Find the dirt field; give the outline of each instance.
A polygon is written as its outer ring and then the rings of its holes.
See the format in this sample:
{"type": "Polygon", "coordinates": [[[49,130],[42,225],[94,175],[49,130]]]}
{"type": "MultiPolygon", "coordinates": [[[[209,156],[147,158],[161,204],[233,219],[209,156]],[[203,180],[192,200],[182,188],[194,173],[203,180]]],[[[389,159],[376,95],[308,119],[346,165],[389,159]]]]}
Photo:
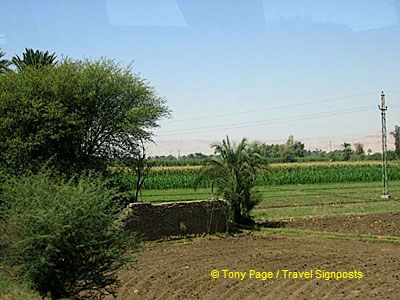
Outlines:
{"type": "MultiPolygon", "coordinates": [[[[279,236],[260,233],[233,237],[196,239],[192,242],[158,243],[147,243],[137,261],[130,269],[122,271],[120,277],[122,281],[118,299],[278,299],[340,299],[347,298],[372,299],[397,299],[400,288],[400,245],[391,243],[377,243],[320,238],[279,236]],[[321,274],[318,270],[323,270],[327,272],[362,272],[363,277],[359,279],[317,279],[321,274]],[[284,279],[283,269],[291,271],[313,271],[312,279],[284,279]],[[271,271],[274,278],[264,280],[248,277],[251,269],[258,271],[271,271]],[[244,279],[223,279],[223,269],[246,272],[244,279]],[[209,272],[214,269],[219,270],[221,278],[212,279],[209,272]],[[280,272],[276,278],[278,269],[280,272]]],[[[364,226],[374,220],[364,216],[363,221],[356,220],[360,228],[358,232],[366,233],[364,226]]],[[[391,235],[400,233],[398,228],[384,235],[391,235]]],[[[330,230],[329,221],[324,226],[330,230]]],[[[355,233],[349,224],[348,230],[355,233]]]]}
{"type": "Polygon", "coordinates": [[[358,234],[369,234],[383,236],[393,236],[400,237],[400,212],[394,213],[379,213],[363,215],[347,215],[319,218],[315,217],[299,219],[295,219],[287,222],[283,222],[283,227],[302,229],[306,229],[320,231],[336,232],[358,234]]]}

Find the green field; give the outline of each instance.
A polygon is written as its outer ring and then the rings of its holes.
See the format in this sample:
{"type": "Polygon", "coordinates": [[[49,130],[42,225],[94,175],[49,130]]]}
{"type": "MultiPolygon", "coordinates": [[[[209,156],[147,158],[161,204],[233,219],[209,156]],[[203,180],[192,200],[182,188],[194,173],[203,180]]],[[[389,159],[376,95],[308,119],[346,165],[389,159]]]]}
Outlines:
{"type": "MultiPolygon", "coordinates": [[[[260,221],[265,220],[312,216],[332,215],[337,214],[383,212],[400,211],[400,181],[391,181],[389,185],[391,197],[389,200],[382,200],[380,197],[382,191],[381,186],[381,182],[355,183],[306,184],[257,187],[261,194],[262,200],[253,213],[255,218],[260,221]]],[[[142,201],[155,203],[156,202],[185,201],[194,200],[209,199],[213,197],[210,188],[203,188],[198,190],[190,189],[144,190],[142,194],[142,201]]]]}
{"type": "MultiPolygon", "coordinates": [[[[297,163],[275,164],[269,165],[267,171],[259,175],[256,179],[256,186],[268,186],[294,184],[338,183],[359,182],[376,182],[381,180],[381,164],[378,162],[316,162],[312,163],[297,163]]],[[[185,167],[154,167],[144,183],[144,189],[170,189],[193,188],[200,171],[201,166],[189,166],[185,167]]],[[[135,184],[135,176],[126,168],[125,171],[119,171],[115,173],[125,185],[133,188],[135,184]]],[[[400,180],[400,161],[394,161],[389,163],[388,173],[391,180],[400,180]]],[[[209,187],[210,183],[208,179],[201,183],[201,187],[209,187]]]]}

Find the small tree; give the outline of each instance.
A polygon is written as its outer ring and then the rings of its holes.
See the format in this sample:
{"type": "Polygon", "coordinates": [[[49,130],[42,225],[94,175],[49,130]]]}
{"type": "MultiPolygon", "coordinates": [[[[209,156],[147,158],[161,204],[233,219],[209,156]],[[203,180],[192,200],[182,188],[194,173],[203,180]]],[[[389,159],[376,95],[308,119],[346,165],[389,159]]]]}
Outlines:
{"type": "Polygon", "coordinates": [[[228,137],[220,144],[216,144],[212,145],[216,156],[208,159],[206,166],[202,170],[198,179],[199,182],[205,178],[211,178],[212,183],[217,189],[217,194],[222,196],[229,202],[231,210],[231,222],[239,224],[252,224],[250,212],[259,201],[259,198],[251,191],[255,185],[255,178],[257,173],[266,166],[264,161],[257,151],[258,147],[253,147],[245,138],[237,145],[231,143],[228,137]]]}
{"type": "Polygon", "coordinates": [[[19,274],[30,281],[34,289],[44,296],[50,293],[51,299],[59,299],[68,297],[77,298],[83,293],[88,296],[93,293],[106,294],[114,291],[117,281],[116,271],[130,260],[128,256],[124,255],[127,250],[132,249],[137,245],[135,238],[129,235],[118,221],[118,208],[114,200],[116,196],[115,191],[107,189],[105,181],[94,178],[82,178],[78,181],[51,180],[45,173],[33,176],[9,180],[5,186],[0,200],[4,201],[1,210],[2,219],[0,232],[6,232],[0,238],[1,244],[5,245],[5,259],[13,266],[18,267],[19,274]]]}
{"type": "Polygon", "coordinates": [[[146,179],[149,174],[152,167],[153,167],[153,163],[149,162],[146,153],[146,149],[143,140],[140,140],[140,146],[137,150],[135,155],[133,159],[133,168],[135,172],[136,176],[136,182],[135,195],[133,201],[138,203],[139,199],[139,194],[141,194],[141,191],[144,183],[146,179]]]}
{"type": "Polygon", "coordinates": [[[397,125],[395,125],[395,128],[393,132],[391,132],[391,135],[394,137],[395,141],[395,152],[397,157],[400,157],[400,127],[397,125]]]}
{"type": "Polygon", "coordinates": [[[129,162],[128,165],[135,173],[135,189],[134,193],[133,198],[128,197],[127,200],[125,196],[124,206],[132,202],[139,202],[139,196],[141,193],[142,188],[145,181],[150,172],[150,171],[154,164],[154,162],[150,162],[147,156],[146,151],[145,143],[141,138],[138,143],[131,146],[131,150],[125,160],[129,162]]]}

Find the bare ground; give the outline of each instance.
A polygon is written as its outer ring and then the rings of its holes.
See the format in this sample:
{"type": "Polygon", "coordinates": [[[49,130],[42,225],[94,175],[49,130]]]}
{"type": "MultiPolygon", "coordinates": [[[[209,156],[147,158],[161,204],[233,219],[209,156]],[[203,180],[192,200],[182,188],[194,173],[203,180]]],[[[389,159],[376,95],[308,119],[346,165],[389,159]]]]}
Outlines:
{"type": "Polygon", "coordinates": [[[357,234],[368,234],[382,236],[393,236],[400,237],[400,212],[395,212],[393,213],[378,213],[362,215],[341,215],[329,217],[312,217],[285,221],[281,223],[282,227],[320,231],[335,232],[357,234]]]}
{"type": "MultiPolygon", "coordinates": [[[[276,299],[398,299],[400,287],[400,245],[391,243],[381,243],[354,241],[309,237],[291,237],[256,233],[254,234],[220,238],[200,238],[190,242],[159,243],[153,242],[145,245],[137,262],[120,273],[121,285],[117,299],[276,299]],[[281,278],[264,280],[258,279],[212,279],[209,272],[214,269],[225,270],[248,272],[251,268],[258,271],[275,271],[286,269],[292,271],[315,271],[313,279],[287,279],[281,278]],[[328,271],[358,271],[363,273],[363,278],[357,279],[324,280],[315,278],[315,273],[318,269],[328,271]]],[[[379,214],[357,218],[347,216],[343,219],[311,221],[289,224],[300,228],[345,232],[399,236],[400,214],[379,214]],[[336,225],[339,220],[344,221],[336,225]]]]}

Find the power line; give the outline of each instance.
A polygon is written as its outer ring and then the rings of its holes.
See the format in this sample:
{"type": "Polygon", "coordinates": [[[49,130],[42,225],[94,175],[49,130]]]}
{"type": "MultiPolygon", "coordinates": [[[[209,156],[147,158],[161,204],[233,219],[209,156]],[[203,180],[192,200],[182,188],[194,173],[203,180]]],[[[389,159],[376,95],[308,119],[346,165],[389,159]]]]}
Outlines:
{"type": "Polygon", "coordinates": [[[248,114],[258,112],[276,110],[307,105],[312,104],[332,102],[336,101],[349,99],[359,97],[371,95],[376,95],[376,92],[367,92],[369,93],[364,93],[351,95],[347,96],[334,98],[330,98],[322,100],[310,101],[301,103],[291,104],[279,106],[264,108],[251,110],[240,112],[234,113],[220,114],[204,116],[190,118],[177,120],[172,120],[159,122],[165,124],[183,122],[194,120],[198,120],[214,118],[219,118],[229,116],[234,116],[248,114]]]}
{"type": "Polygon", "coordinates": [[[247,122],[221,125],[207,126],[203,127],[182,129],[172,130],[167,131],[160,134],[156,134],[156,136],[164,136],[186,134],[190,134],[207,132],[223,130],[232,129],[238,129],[248,127],[263,125],[270,125],[288,121],[306,120],[311,119],[337,115],[342,114],[371,110],[376,107],[372,104],[371,106],[367,106],[352,108],[330,111],[320,113],[308,114],[297,116],[288,117],[275,119],[264,120],[260,120],[252,122],[247,122]]]}

